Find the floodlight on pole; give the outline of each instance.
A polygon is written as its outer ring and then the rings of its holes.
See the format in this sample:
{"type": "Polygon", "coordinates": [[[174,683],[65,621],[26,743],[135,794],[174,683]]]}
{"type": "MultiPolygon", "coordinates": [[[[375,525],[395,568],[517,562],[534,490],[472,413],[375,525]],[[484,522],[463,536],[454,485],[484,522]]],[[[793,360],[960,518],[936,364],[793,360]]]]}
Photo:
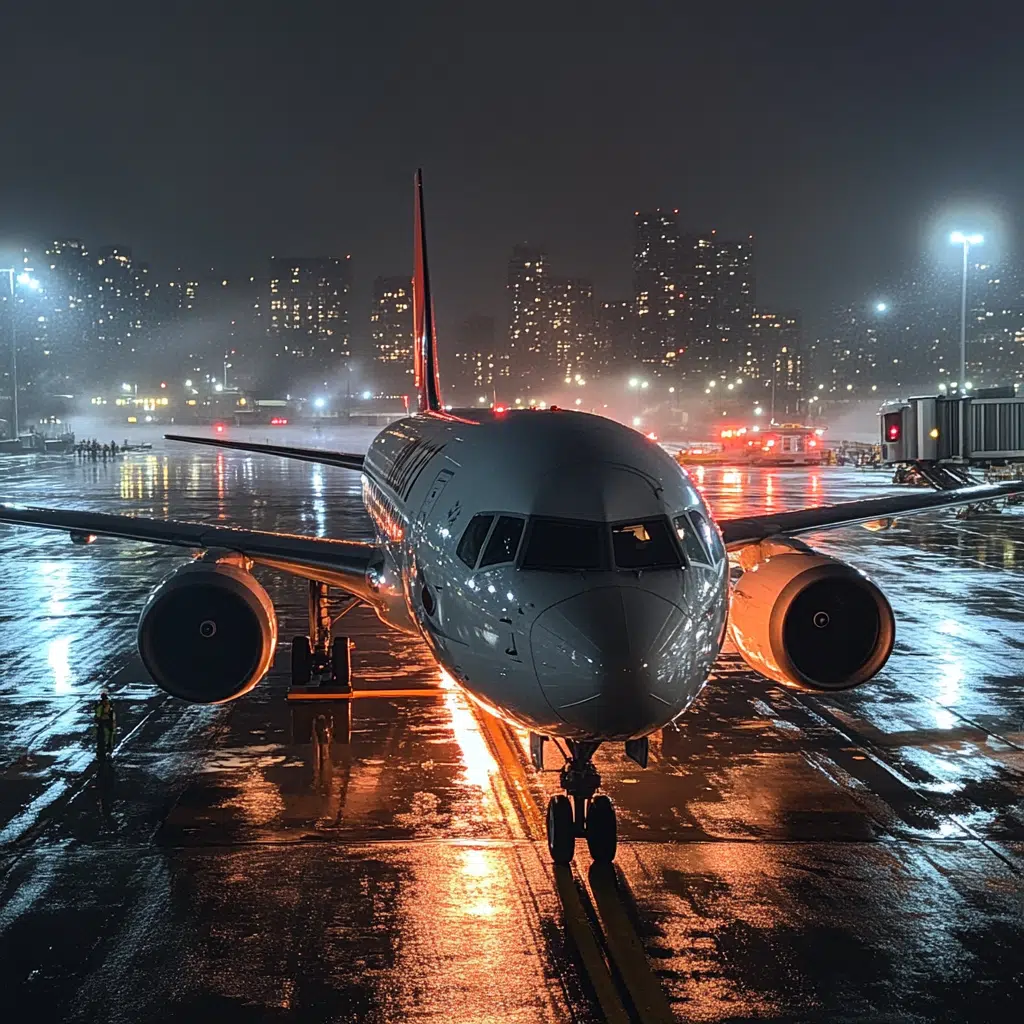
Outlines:
{"type": "Polygon", "coordinates": [[[963,380],[966,376],[967,371],[966,360],[966,318],[968,263],[969,248],[973,245],[979,245],[983,243],[984,239],[983,235],[976,233],[967,234],[959,231],[953,231],[950,236],[951,244],[962,246],[963,257],[962,269],[960,344],[960,379],[963,380]]]}

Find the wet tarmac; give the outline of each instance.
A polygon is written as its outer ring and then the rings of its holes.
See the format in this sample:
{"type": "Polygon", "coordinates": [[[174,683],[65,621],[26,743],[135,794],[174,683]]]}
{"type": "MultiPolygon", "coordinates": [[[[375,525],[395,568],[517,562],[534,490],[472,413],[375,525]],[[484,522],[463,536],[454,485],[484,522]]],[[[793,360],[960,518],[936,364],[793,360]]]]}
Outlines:
{"type": "MultiPolygon", "coordinates": [[[[897,647],[879,678],[838,697],[798,694],[758,680],[727,650],[695,709],[654,741],[645,772],[609,748],[596,761],[619,811],[620,847],[616,872],[593,871],[582,845],[572,872],[553,873],[543,839],[543,807],[557,785],[555,755],[543,775],[528,767],[523,736],[475,711],[434,669],[419,643],[382,633],[374,617],[360,609],[345,618],[362,695],[351,703],[295,707],[286,703],[288,647],[283,643],[272,675],[248,697],[218,709],[183,705],[148,683],[132,648],[139,609],[153,581],[182,560],[180,554],[129,542],[73,547],[63,535],[0,527],[0,975],[7,1004],[40,1021],[304,1021],[989,1021],[1016,1018],[1024,993],[1024,517],[1022,507],[993,516],[930,515],[877,535],[860,528],[821,534],[810,542],[868,572],[885,589],[897,614],[897,647]],[[116,750],[109,768],[96,770],[89,704],[105,685],[120,716],[116,750]],[[331,741],[310,743],[310,716],[330,715],[331,741]]],[[[355,473],[167,446],[104,465],[50,456],[0,461],[0,498],[320,534],[368,537],[355,473]]],[[[885,493],[887,474],[843,468],[716,470],[693,471],[720,516],[740,515],[885,493]]],[[[282,638],[305,631],[305,585],[275,573],[260,572],[280,612],[282,638]]]]}

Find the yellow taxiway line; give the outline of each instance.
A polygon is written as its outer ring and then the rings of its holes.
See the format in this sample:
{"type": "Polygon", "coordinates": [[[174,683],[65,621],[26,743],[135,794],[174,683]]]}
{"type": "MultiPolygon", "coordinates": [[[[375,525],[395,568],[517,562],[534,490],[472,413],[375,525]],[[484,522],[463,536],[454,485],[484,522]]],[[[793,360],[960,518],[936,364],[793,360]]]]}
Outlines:
{"type": "MultiPolygon", "coordinates": [[[[648,961],[641,941],[623,904],[614,867],[610,865],[592,865],[589,880],[608,958],[602,952],[601,939],[584,904],[587,897],[579,868],[554,865],[556,887],[562,903],[566,929],[579,954],[605,1019],[612,1022],[629,1021],[630,1017],[612,975],[611,966],[615,969],[628,993],[641,1024],[669,1024],[675,1020],[664,991],[648,961]]],[[[520,745],[508,725],[479,707],[476,713],[522,817],[529,837],[540,840],[546,836],[545,819],[530,787],[520,745]]]]}

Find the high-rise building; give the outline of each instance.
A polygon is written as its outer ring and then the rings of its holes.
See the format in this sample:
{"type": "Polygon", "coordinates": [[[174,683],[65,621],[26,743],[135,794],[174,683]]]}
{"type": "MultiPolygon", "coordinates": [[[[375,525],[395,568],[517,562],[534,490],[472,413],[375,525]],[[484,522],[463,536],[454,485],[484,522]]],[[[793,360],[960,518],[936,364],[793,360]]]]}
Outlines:
{"type": "Polygon", "coordinates": [[[597,353],[602,370],[628,369],[636,360],[636,333],[633,301],[629,300],[614,300],[601,303],[597,313],[597,353]]]}
{"type": "Polygon", "coordinates": [[[408,395],[414,390],[412,283],[410,277],[379,277],[374,282],[370,326],[376,372],[374,376],[380,390],[387,395],[408,395]]]}
{"type": "Polygon", "coordinates": [[[700,377],[734,373],[746,360],[747,335],[754,309],[754,269],[752,236],[742,240],[722,239],[713,231],[683,234],[679,237],[677,278],[681,292],[676,316],[680,318],[675,365],[683,376],[692,375],[700,377]]]}
{"type": "Polygon", "coordinates": [[[676,210],[636,213],[634,217],[634,304],[636,323],[637,355],[642,362],[661,365],[668,351],[677,352],[680,343],[681,300],[682,296],[679,278],[679,236],[676,210]]]}
{"type": "Polygon", "coordinates": [[[47,361],[57,376],[63,377],[68,388],[75,389],[89,379],[91,357],[88,343],[92,335],[89,302],[89,255],[84,243],[78,239],[62,239],[53,241],[46,246],[43,256],[46,272],[41,275],[47,299],[47,345],[36,350],[48,353],[47,361]]]}
{"type": "Polygon", "coordinates": [[[284,385],[293,380],[314,378],[326,382],[344,370],[350,357],[350,310],[351,266],[350,257],[313,258],[271,257],[268,286],[269,296],[267,320],[270,350],[275,361],[278,381],[284,385]]]}
{"type": "Polygon", "coordinates": [[[579,378],[586,379],[598,365],[596,347],[593,287],[591,280],[580,278],[549,277],[546,291],[547,299],[548,334],[552,367],[552,383],[556,384],[561,380],[569,384],[579,378]]]}
{"type": "Polygon", "coordinates": [[[456,386],[459,399],[466,404],[478,404],[481,396],[488,402],[506,390],[510,377],[510,370],[508,353],[504,346],[499,347],[496,340],[494,318],[485,316],[471,316],[461,323],[456,338],[456,386]]]}
{"type": "Polygon", "coordinates": [[[734,387],[738,387],[755,402],[768,409],[777,421],[799,416],[803,410],[802,404],[805,394],[804,359],[799,315],[795,312],[778,313],[757,309],[752,315],[747,341],[742,349],[744,362],[739,368],[734,387]]]}
{"type": "Polygon", "coordinates": [[[714,321],[719,327],[743,329],[750,323],[755,307],[755,272],[753,235],[741,240],[716,239],[714,245],[714,266],[713,283],[714,305],[714,321]]]}
{"type": "Polygon", "coordinates": [[[91,375],[96,382],[111,383],[118,379],[127,380],[136,376],[146,349],[144,330],[148,322],[152,289],[151,274],[149,264],[133,261],[130,246],[102,246],[88,255],[86,279],[86,297],[91,323],[87,346],[91,375]]]}
{"type": "Polygon", "coordinates": [[[539,386],[553,374],[554,364],[549,327],[547,283],[547,254],[543,248],[518,243],[514,248],[508,267],[507,287],[508,299],[508,351],[512,372],[526,388],[539,386]]]}

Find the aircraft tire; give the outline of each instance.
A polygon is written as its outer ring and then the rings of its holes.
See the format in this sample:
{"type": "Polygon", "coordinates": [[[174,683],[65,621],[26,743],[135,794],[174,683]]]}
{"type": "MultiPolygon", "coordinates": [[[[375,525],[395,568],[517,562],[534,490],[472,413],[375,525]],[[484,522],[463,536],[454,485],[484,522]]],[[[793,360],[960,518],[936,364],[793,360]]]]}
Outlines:
{"type": "Polygon", "coordinates": [[[572,861],[575,849],[575,825],[572,806],[567,796],[558,795],[551,798],[548,804],[546,818],[548,847],[552,858],[556,864],[567,865],[572,861]]]}
{"type": "Polygon", "coordinates": [[[614,805],[606,795],[598,795],[591,800],[587,811],[586,822],[586,839],[591,856],[596,863],[611,863],[614,859],[617,847],[617,827],[614,805]]]}
{"type": "Polygon", "coordinates": [[[296,686],[309,686],[312,674],[312,652],[308,636],[293,636],[291,650],[291,685],[296,686]]]}

